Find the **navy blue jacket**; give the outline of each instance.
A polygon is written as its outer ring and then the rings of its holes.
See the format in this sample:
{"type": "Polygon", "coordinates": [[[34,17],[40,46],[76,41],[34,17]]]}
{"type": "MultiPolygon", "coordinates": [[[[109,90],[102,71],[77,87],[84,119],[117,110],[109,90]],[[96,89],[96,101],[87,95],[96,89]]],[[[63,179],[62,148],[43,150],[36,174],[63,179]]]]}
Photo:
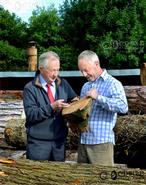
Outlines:
{"type": "MultiPolygon", "coordinates": [[[[39,77],[36,77],[34,80],[25,85],[23,92],[23,100],[24,108],[26,116],[26,126],[27,134],[32,137],[38,139],[42,140],[55,141],[55,140],[64,141],[66,138],[68,131],[66,123],[61,114],[61,111],[56,111],[54,112],[50,104],[50,102],[47,93],[42,87],[40,82],[39,81],[39,77]]],[[[56,95],[55,99],[63,99],[66,101],[64,102],[69,102],[77,96],[69,84],[65,79],[61,78],[58,77],[56,81],[55,80],[56,86],[56,95]]]]}

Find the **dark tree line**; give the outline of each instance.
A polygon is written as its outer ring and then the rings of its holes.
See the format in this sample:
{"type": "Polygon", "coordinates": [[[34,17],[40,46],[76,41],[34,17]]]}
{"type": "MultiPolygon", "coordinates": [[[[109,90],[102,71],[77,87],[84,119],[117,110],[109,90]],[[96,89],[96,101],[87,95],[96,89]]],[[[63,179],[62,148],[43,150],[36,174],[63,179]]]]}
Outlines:
{"type": "Polygon", "coordinates": [[[59,12],[52,6],[48,7],[47,9],[38,7],[33,11],[28,23],[23,22],[21,19],[14,14],[11,14],[1,6],[0,7],[0,71],[8,71],[27,70],[27,62],[26,49],[28,46],[28,42],[32,40],[36,41],[38,50],[38,55],[43,52],[48,50],[52,50],[60,54],[62,70],[77,70],[77,57],[80,52],[86,49],[90,49],[97,52],[101,60],[101,64],[105,67],[109,69],[134,68],[140,67],[142,62],[144,62],[146,58],[146,33],[145,29],[146,25],[146,1],[144,0],[101,0],[65,0],[63,5],[59,8],[59,12]]]}

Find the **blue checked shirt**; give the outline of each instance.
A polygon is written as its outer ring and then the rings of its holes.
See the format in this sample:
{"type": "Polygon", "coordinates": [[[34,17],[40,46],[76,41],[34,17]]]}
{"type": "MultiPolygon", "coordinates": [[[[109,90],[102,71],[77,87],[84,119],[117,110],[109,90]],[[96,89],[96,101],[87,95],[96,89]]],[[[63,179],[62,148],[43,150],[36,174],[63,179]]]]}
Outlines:
{"type": "Polygon", "coordinates": [[[99,78],[98,78],[94,81],[86,82],[83,86],[81,92],[81,97],[87,96],[86,95],[87,91],[88,91],[92,88],[96,88],[99,94],[97,98],[97,99],[92,101],[92,105],[90,115],[88,120],[89,130],[86,132],[81,133],[81,144],[98,144],[110,142],[114,144],[115,144],[115,140],[114,133],[113,129],[116,123],[117,117],[117,113],[127,113],[128,109],[128,106],[126,97],[124,89],[120,81],[119,81],[110,75],[108,74],[106,70],[105,69],[99,78]]]}

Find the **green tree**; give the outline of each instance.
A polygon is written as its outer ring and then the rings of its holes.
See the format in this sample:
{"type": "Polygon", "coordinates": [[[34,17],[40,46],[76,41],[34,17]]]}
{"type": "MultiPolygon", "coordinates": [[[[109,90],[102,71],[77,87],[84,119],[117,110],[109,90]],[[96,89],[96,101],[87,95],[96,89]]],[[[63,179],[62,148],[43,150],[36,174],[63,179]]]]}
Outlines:
{"type": "Polygon", "coordinates": [[[34,40],[37,42],[38,48],[43,49],[49,48],[51,46],[57,46],[60,44],[61,40],[61,39],[59,36],[59,27],[58,25],[59,21],[59,17],[57,13],[57,10],[53,7],[55,6],[51,6],[46,9],[43,7],[44,8],[37,7],[37,9],[33,11],[32,15],[29,20],[29,38],[30,40],[34,40]]]}
{"type": "Polygon", "coordinates": [[[69,45],[72,45],[78,53],[83,50],[88,49],[94,50],[99,56],[101,60],[102,65],[108,68],[134,68],[139,67],[141,63],[144,59],[146,36],[144,27],[146,23],[146,2],[143,0],[138,1],[136,0],[131,1],[121,0],[96,0],[85,0],[87,1],[79,0],[66,0],[64,4],[61,8],[60,12],[62,19],[61,28],[62,26],[62,37],[67,41],[69,45]]]}
{"type": "Polygon", "coordinates": [[[23,49],[17,48],[11,45],[9,45],[8,41],[0,41],[0,71],[24,71],[28,68],[26,68],[27,64],[26,57],[26,51],[23,49]]]}
{"type": "Polygon", "coordinates": [[[12,45],[18,48],[26,48],[27,40],[27,24],[24,22],[18,17],[13,13],[11,14],[8,12],[10,11],[4,10],[4,8],[0,6],[0,36],[1,40],[8,41],[10,45],[12,45]]]}
{"type": "Polygon", "coordinates": [[[62,29],[60,23],[60,17],[57,11],[54,7],[55,6],[51,6],[46,9],[44,8],[37,7],[37,9],[33,11],[33,13],[29,20],[29,34],[30,40],[35,40],[37,43],[38,51],[38,55],[42,53],[43,52],[50,50],[57,52],[59,54],[61,61],[61,70],[73,70],[75,65],[72,61],[72,56],[74,49],[72,46],[73,45],[68,45],[68,44],[61,35],[62,29]]]}
{"type": "Polygon", "coordinates": [[[27,65],[26,60],[26,56],[25,51],[27,43],[27,24],[21,21],[22,20],[15,15],[16,14],[11,14],[6,10],[4,10],[4,8],[0,6],[0,39],[1,37],[0,46],[0,69],[1,71],[10,70],[25,70],[26,68],[25,66],[27,65]]]}

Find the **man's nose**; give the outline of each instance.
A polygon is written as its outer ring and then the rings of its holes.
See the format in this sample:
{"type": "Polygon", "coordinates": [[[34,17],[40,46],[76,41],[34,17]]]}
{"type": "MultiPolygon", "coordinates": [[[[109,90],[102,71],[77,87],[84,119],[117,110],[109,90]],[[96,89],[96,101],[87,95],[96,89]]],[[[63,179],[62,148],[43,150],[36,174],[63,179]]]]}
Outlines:
{"type": "Polygon", "coordinates": [[[53,75],[56,76],[58,76],[59,72],[58,71],[54,71],[53,75]]]}
{"type": "Polygon", "coordinates": [[[87,74],[84,70],[82,73],[85,78],[87,75],[87,74]]]}

